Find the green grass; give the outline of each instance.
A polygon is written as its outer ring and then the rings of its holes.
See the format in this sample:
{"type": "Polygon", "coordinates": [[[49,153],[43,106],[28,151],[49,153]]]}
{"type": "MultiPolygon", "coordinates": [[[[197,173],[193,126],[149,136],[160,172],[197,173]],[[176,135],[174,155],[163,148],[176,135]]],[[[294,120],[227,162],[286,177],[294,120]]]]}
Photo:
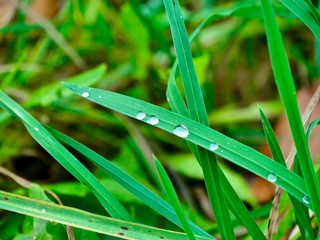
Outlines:
{"type": "MultiPolygon", "coordinates": [[[[3,54],[9,68],[3,68],[0,96],[0,129],[3,133],[0,139],[1,164],[14,171],[17,159],[27,151],[32,157],[39,156],[50,169],[54,168],[62,174],[69,173],[71,177],[59,181],[57,172],[54,178],[43,182],[35,177],[31,182],[39,182],[26,190],[6,179],[1,180],[0,202],[3,218],[0,222],[0,234],[5,239],[29,237],[63,239],[75,234],[76,239],[106,239],[104,235],[126,239],[269,239],[274,232],[268,226],[270,203],[245,202],[245,198],[239,193],[240,182],[247,184],[246,176],[258,176],[281,188],[284,193],[280,199],[279,211],[284,217],[278,225],[272,239],[281,239],[296,225],[300,230],[293,238],[312,239],[319,237],[320,206],[319,167],[315,168],[308,145],[311,132],[319,123],[319,119],[314,120],[304,131],[297,100],[295,75],[307,68],[309,78],[317,76],[318,62],[301,50],[289,36],[291,31],[300,37],[319,41],[320,17],[318,8],[310,1],[246,1],[214,4],[210,1],[202,1],[191,7],[177,0],[164,0],[159,4],[135,1],[119,4],[97,0],[90,2],[67,1],[54,21],[50,21],[42,18],[20,3],[16,20],[11,25],[0,28],[0,35],[8,34],[9,46],[3,54]],[[278,94],[285,111],[297,152],[293,171],[288,169],[281,148],[264,108],[268,105],[268,113],[280,113],[278,94]],[[194,166],[201,169],[201,183],[208,199],[194,193],[199,180],[189,179],[172,171],[173,163],[166,159],[184,156],[191,156],[191,165],[183,170],[193,176],[194,166]],[[259,133],[260,143],[265,138],[270,148],[273,159],[260,152],[250,140],[250,131],[259,133]],[[246,118],[236,114],[244,111],[242,105],[256,106],[256,112],[246,118]],[[305,57],[299,62],[299,71],[289,69],[296,52],[305,57]],[[263,94],[254,78],[266,82],[263,94]],[[208,202],[209,210],[201,209],[201,201],[208,202]],[[260,114],[262,126],[258,118],[259,109],[256,103],[262,100],[260,114]],[[232,180],[230,172],[237,172],[237,180],[232,180]],[[25,23],[26,16],[34,20],[32,24],[25,23]],[[234,108],[225,110],[222,106],[231,104],[234,108]],[[315,218],[309,217],[309,211],[314,213],[315,218]],[[43,149],[30,151],[37,148],[37,143],[43,149]],[[24,37],[15,38],[20,32],[24,37]],[[173,42],[174,51],[170,50],[173,42]]],[[[314,55],[320,50],[316,47],[310,50],[314,55]]],[[[249,192],[246,200],[255,198],[249,192]]]]}

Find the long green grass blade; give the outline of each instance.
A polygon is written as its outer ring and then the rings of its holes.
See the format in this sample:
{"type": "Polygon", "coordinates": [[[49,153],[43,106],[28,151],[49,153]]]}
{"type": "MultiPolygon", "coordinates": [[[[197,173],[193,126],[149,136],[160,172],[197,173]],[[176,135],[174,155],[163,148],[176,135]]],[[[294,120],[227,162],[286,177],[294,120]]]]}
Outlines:
{"type": "Polygon", "coordinates": [[[164,3],[171,28],[172,36],[175,48],[180,72],[188,106],[190,113],[191,118],[205,125],[209,125],[201,90],[198,82],[192,58],[192,56],[186,29],[183,20],[183,16],[179,4],[178,0],[164,0],[164,3]]]}
{"type": "MultiPolygon", "coordinates": [[[[6,210],[50,221],[67,225],[74,227],[96,232],[99,233],[123,239],[132,239],[147,240],[170,239],[185,240],[187,236],[181,233],[165,230],[125,221],[118,220],[76,209],[30,198],[25,197],[18,195],[0,191],[0,209],[6,210]]],[[[210,239],[204,237],[196,236],[196,239],[201,240],[210,239]]]]}
{"type": "MultiPolygon", "coordinates": [[[[266,136],[267,141],[273,156],[276,161],[284,166],[286,166],[285,160],[280,148],[280,146],[276,138],[276,136],[268,120],[262,110],[260,108],[260,114],[264,131],[266,136]]],[[[291,195],[289,194],[290,199],[293,205],[297,222],[303,237],[304,236],[309,235],[310,237],[313,236],[313,231],[311,225],[310,219],[306,213],[307,208],[298,201],[291,195]]],[[[276,175],[274,174],[270,176],[269,181],[273,183],[276,179],[276,175]]]]}
{"type": "Polygon", "coordinates": [[[178,198],[169,177],[159,161],[154,157],[154,159],[155,165],[160,177],[164,190],[169,201],[172,205],[180,221],[183,228],[187,235],[190,240],[194,240],[195,238],[193,233],[184,215],[183,210],[181,206],[178,198]]]}
{"type": "MultiPolygon", "coordinates": [[[[269,158],[253,149],[230,138],[210,128],[192,120],[152,104],[137,99],[112,92],[93,88],[80,86],[68,83],[62,83],[72,91],[85,98],[103,106],[136,119],[138,113],[142,112],[146,114],[145,118],[140,120],[147,123],[150,118],[155,116],[159,121],[154,126],[164,130],[172,134],[178,134],[186,140],[191,142],[206,149],[211,150],[218,155],[260,176],[265,179],[268,179],[269,174],[275,172],[279,175],[275,184],[284,189],[296,197],[300,202],[307,193],[306,184],[304,180],[281,165],[273,161],[269,158]],[[213,150],[213,143],[217,145],[217,149],[213,150]]],[[[310,208],[313,209],[312,205],[304,203],[310,208]]]]}
{"type": "MultiPolygon", "coordinates": [[[[237,217],[238,221],[242,223],[247,229],[251,236],[255,239],[266,239],[263,233],[249,212],[246,207],[236,193],[227,179],[219,167],[219,172],[221,181],[221,185],[224,192],[227,197],[226,199],[227,203],[233,214],[237,217]]],[[[177,62],[176,62],[171,72],[168,85],[167,92],[167,96],[169,100],[169,103],[173,110],[173,111],[186,117],[189,117],[189,113],[187,108],[183,101],[183,99],[176,85],[174,77],[175,73],[175,67],[177,66],[177,62]]],[[[191,142],[187,142],[189,147],[197,159],[201,158],[200,157],[197,146],[191,142]]]]}
{"type": "MultiPolygon", "coordinates": [[[[105,173],[119,183],[119,184],[130,192],[155,211],[163,216],[177,225],[181,227],[179,220],[176,215],[173,208],[166,202],[147,188],[140,183],[135,179],[126,173],[111,162],[82,144],[71,138],[52,128],[47,128],[56,138],[65,143],[76,150],[82,154],[105,173]]],[[[189,220],[188,221],[193,231],[198,235],[213,239],[212,237],[198,226],[189,220]]]]}
{"type": "MultiPolygon", "coordinates": [[[[233,214],[237,217],[238,221],[242,223],[247,229],[251,236],[255,239],[266,239],[263,233],[249,212],[246,207],[236,193],[221,170],[220,168],[219,171],[221,181],[221,185],[224,192],[227,197],[226,199],[227,203],[233,214]]],[[[174,78],[177,65],[176,61],[174,65],[171,72],[168,84],[167,93],[167,97],[170,105],[174,112],[175,112],[189,118],[189,113],[187,108],[183,101],[183,99],[178,89],[174,78]]],[[[197,146],[191,142],[187,142],[190,149],[197,159],[201,158],[200,157],[197,146]]]]}
{"type": "Polygon", "coordinates": [[[34,118],[19,105],[6,95],[4,92],[0,91],[0,106],[20,119],[26,127],[29,132],[37,142],[61,164],[65,168],[81,182],[90,188],[97,197],[106,210],[112,217],[125,220],[130,220],[131,218],[127,211],[125,209],[118,201],[98,180],[88,169],[65,148],[34,118]]]}
{"type": "Polygon", "coordinates": [[[270,56],[274,74],[277,86],[286,112],[290,127],[297,150],[297,152],[303,175],[306,180],[308,192],[308,199],[310,196],[311,204],[314,209],[317,221],[320,222],[320,192],[308,146],[305,136],[304,130],[296,97],[296,93],[292,76],[281,35],[277,24],[274,12],[269,1],[270,0],[261,0],[263,17],[265,26],[270,56]]]}
{"type": "MultiPolygon", "coordinates": [[[[183,20],[182,12],[181,11],[178,0],[164,0],[164,3],[171,28],[172,36],[175,48],[180,72],[183,84],[188,107],[190,114],[190,118],[209,127],[209,123],[205,106],[201,90],[198,81],[193,61],[187,33],[183,20]]],[[[232,226],[229,212],[221,186],[218,169],[214,154],[202,148],[198,148],[198,159],[203,170],[205,182],[210,202],[215,215],[216,220],[223,238],[228,239],[235,239],[235,237],[232,226]]]]}

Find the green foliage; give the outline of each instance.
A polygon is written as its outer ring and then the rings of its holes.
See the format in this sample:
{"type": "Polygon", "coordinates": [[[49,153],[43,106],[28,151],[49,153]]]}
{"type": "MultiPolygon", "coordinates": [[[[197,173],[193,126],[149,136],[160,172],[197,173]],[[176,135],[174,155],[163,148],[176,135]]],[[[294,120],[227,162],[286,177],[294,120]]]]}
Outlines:
{"type": "Polygon", "coordinates": [[[1,239],[73,239],[104,239],[108,238],[139,239],[266,239],[270,202],[264,205],[252,194],[248,179],[255,174],[284,190],[279,209],[283,217],[273,239],[281,239],[298,225],[300,231],[293,238],[316,239],[320,217],[319,167],[314,167],[309,151],[308,140],[312,130],[319,124],[319,119],[312,122],[305,133],[301,120],[295,89],[319,73],[320,14],[318,8],[310,0],[251,1],[193,1],[189,2],[174,0],[152,1],[65,1],[56,17],[51,20],[39,17],[28,8],[29,1],[19,3],[16,17],[7,25],[0,27],[0,40],[7,44],[0,55],[3,64],[0,68],[1,83],[0,102],[0,140],[1,172],[10,178],[0,178],[0,209],[7,210],[1,212],[0,229],[1,239]],[[287,168],[280,145],[269,121],[280,115],[284,108],[297,151],[294,172],[287,168]],[[275,161],[255,148],[264,140],[263,131],[275,161]],[[195,193],[199,185],[204,185],[206,196],[195,193]],[[31,173],[39,168],[45,177],[41,179],[31,173]],[[260,127],[257,102],[264,111],[260,110],[263,132],[260,127]],[[308,210],[314,211],[315,219],[309,216],[308,210]],[[81,101],[76,94],[90,101],[81,101]],[[2,171],[3,166],[13,172],[2,171]],[[158,155],[161,162],[152,158],[158,155]],[[209,208],[205,210],[204,203],[208,203],[209,208]],[[18,176],[29,178],[30,182],[18,176]],[[167,101],[163,100],[166,91],[167,101]]]}

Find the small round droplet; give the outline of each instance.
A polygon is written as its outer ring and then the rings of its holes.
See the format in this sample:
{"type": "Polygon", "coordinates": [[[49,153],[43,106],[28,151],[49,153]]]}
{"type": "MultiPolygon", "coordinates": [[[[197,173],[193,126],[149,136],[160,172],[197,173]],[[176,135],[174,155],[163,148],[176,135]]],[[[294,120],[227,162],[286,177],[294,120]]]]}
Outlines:
{"type": "Polygon", "coordinates": [[[302,199],[305,204],[309,204],[310,203],[310,199],[309,196],[304,196],[303,199],[302,199]]]}
{"type": "Polygon", "coordinates": [[[217,143],[211,143],[209,147],[210,151],[214,151],[218,149],[218,147],[219,147],[217,143]]]}
{"type": "Polygon", "coordinates": [[[99,99],[103,98],[101,97],[103,96],[98,96],[99,99]]]}
{"type": "Polygon", "coordinates": [[[37,132],[40,130],[38,129],[40,128],[36,127],[33,129],[37,132]]]}
{"type": "Polygon", "coordinates": [[[143,120],[146,116],[147,115],[143,112],[138,112],[136,115],[136,119],[141,120],[143,120]]]}
{"type": "Polygon", "coordinates": [[[152,124],[150,125],[155,125],[159,123],[159,119],[155,116],[153,115],[147,118],[147,123],[152,124]]]}
{"type": "Polygon", "coordinates": [[[184,16],[180,15],[180,19],[183,19],[183,17],[184,16]]]}
{"type": "Polygon", "coordinates": [[[89,93],[87,92],[83,92],[82,95],[82,97],[86,98],[89,97],[89,93]]]}
{"type": "Polygon", "coordinates": [[[41,210],[42,213],[46,213],[46,210],[44,209],[41,210]]]}
{"type": "Polygon", "coordinates": [[[185,138],[189,135],[189,130],[183,125],[179,125],[175,127],[173,131],[174,134],[180,137],[185,138]]]}
{"type": "Polygon", "coordinates": [[[272,173],[268,175],[267,180],[272,183],[275,183],[277,179],[277,175],[276,175],[272,173]]]}

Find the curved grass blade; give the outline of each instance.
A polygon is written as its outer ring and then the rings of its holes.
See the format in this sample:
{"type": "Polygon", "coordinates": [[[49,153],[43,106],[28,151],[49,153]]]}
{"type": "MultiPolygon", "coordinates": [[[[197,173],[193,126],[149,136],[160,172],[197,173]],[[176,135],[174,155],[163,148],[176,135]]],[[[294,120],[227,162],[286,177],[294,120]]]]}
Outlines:
{"type": "Polygon", "coordinates": [[[316,119],[309,124],[306,135],[308,139],[309,139],[313,129],[318,125],[320,124],[320,118],[318,118],[316,119]]]}
{"type": "MultiPolygon", "coordinates": [[[[170,239],[185,240],[187,236],[181,233],[156,228],[121,220],[114,219],[73,208],[25,197],[18,195],[0,191],[0,209],[2,209],[14,212],[63,224],[107,235],[117,237],[115,238],[130,239],[149,240],[170,239]]],[[[196,236],[196,239],[201,240],[209,239],[204,237],[196,236]]]]}
{"type": "MultiPolygon", "coordinates": [[[[71,138],[52,128],[46,127],[56,138],[65,143],[79,152],[110,177],[119,183],[119,184],[130,192],[151,208],[172,222],[181,227],[179,220],[176,215],[173,208],[166,202],[161,198],[152,192],[147,188],[140,183],[135,179],[126,173],[111,162],[97,153],[82,144],[71,138]]],[[[215,239],[212,237],[198,226],[189,220],[188,221],[193,231],[198,235],[213,239],[215,239]]]]}
{"type": "MultiPolygon", "coordinates": [[[[188,130],[188,134],[184,139],[204,148],[210,150],[211,143],[216,143],[218,147],[214,152],[224,158],[260,176],[266,180],[271,172],[277,172],[278,178],[275,184],[281,187],[293,195],[300,201],[307,193],[306,185],[304,180],[281,165],[273,161],[269,158],[253,149],[230,138],[210,128],[190,119],[157,106],[137,99],[112,92],[98,89],[80,86],[68,83],[62,83],[72,91],[81,96],[85,96],[89,100],[108,108],[136,119],[136,113],[143,112],[148,116],[141,121],[146,122],[148,118],[152,115],[157,117],[160,121],[154,126],[173,134],[176,127],[183,126],[188,130]]],[[[313,209],[313,205],[307,204],[310,209],[313,209]]]]}
{"type": "MultiPolygon", "coordinates": [[[[264,131],[266,136],[267,141],[273,156],[276,161],[286,167],[286,163],[275,134],[268,120],[262,110],[260,108],[260,114],[264,131]]],[[[303,236],[309,235],[310,237],[313,236],[313,231],[311,225],[310,218],[305,214],[307,209],[307,208],[298,201],[291,195],[289,193],[289,197],[293,205],[296,218],[298,225],[303,236]]],[[[268,227],[268,231],[267,235],[268,239],[271,239],[273,234],[276,221],[276,215],[272,216],[270,212],[270,217],[268,227]]],[[[276,173],[273,173],[268,180],[271,182],[275,181],[277,177],[276,173]]],[[[275,202],[278,204],[280,202],[275,202]]],[[[273,212],[276,213],[277,211],[273,212]]]]}
{"type": "Polygon", "coordinates": [[[169,201],[173,207],[180,221],[183,228],[187,235],[190,240],[194,240],[196,238],[191,230],[190,226],[187,221],[184,214],[178,198],[169,177],[159,161],[154,157],[154,162],[159,175],[165,192],[169,201]]]}
{"type": "Polygon", "coordinates": [[[296,148],[303,175],[306,181],[308,192],[315,214],[318,224],[320,221],[320,191],[309,150],[305,136],[304,130],[296,97],[296,93],[292,76],[281,35],[276,20],[275,15],[269,0],[261,0],[261,6],[266,33],[269,51],[274,75],[278,89],[280,95],[285,109],[296,148]]]}
{"type": "Polygon", "coordinates": [[[118,201],[98,180],[92,173],[61,144],[34,118],[19,105],[6,95],[4,92],[0,91],[0,106],[20,119],[26,127],[29,132],[36,141],[49,153],[65,168],[75,177],[81,182],[90,188],[97,197],[106,210],[112,217],[125,220],[130,220],[131,218],[129,214],[125,209],[118,201]]]}
{"type": "MultiPolygon", "coordinates": [[[[183,84],[189,111],[190,113],[190,118],[209,127],[209,123],[205,106],[201,90],[198,81],[193,61],[187,33],[183,20],[182,12],[181,11],[178,0],[164,0],[164,3],[171,28],[172,36],[176,52],[180,72],[183,84]]],[[[216,163],[214,154],[202,148],[198,148],[199,157],[198,159],[202,167],[205,181],[210,203],[215,215],[216,220],[221,233],[222,238],[229,239],[235,239],[234,231],[232,227],[230,214],[226,203],[225,196],[221,187],[217,163],[216,163]]]]}
{"type": "Polygon", "coordinates": [[[309,2],[309,0],[306,1],[302,0],[280,0],[281,3],[285,6],[303,22],[313,33],[317,38],[319,41],[320,39],[320,18],[319,11],[314,7],[312,3],[309,2]]]}

